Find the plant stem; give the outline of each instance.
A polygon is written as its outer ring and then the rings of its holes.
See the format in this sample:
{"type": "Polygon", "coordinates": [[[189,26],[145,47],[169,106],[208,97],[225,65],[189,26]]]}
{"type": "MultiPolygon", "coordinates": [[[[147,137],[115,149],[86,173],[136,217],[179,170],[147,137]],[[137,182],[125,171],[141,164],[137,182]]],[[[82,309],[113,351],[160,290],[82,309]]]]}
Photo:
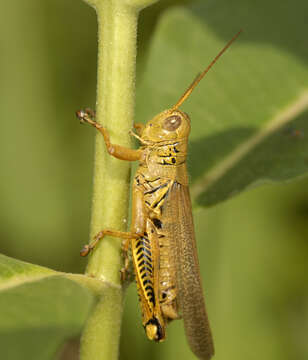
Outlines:
{"type": "MultiPolygon", "coordinates": [[[[128,147],[132,146],[129,131],[132,127],[134,114],[135,84],[136,40],[138,14],[141,8],[154,2],[153,0],[85,0],[91,5],[95,7],[98,19],[98,63],[97,86],[96,121],[106,127],[110,134],[111,142],[128,147]]],[[[107,285],[96,306],[89,318],[83,333],[81,343],[81,360],[87,360],[106,359],[110,360],[118,358],[118,353],[122,313],[123,291],[120,285],[120,270],[122,265],[120,240],[106,237],[98,245],[90,256],[86,271],[87,275],[101,280],[107,285]]],[[[106,228],[125,231],[127,226],[130,174],[130,163],[116,159],[107,154],[103,138],[99,132],[96,137],[95,147],[94,176],[91,225],[90,234],[91,239],[101,230],[106,228]]]]}
{"type": "MultiPolygon", "coordinates": [[[[98,19],[98,69],[96,115],[96,121],[106,127],[113,143],[128,147],[132,146],[129,131],[132,127],[134,111],[135,77],[136,42],[137,12],[120,1],[106,0],[99,3],[96,7],[98,19]]],[[[105,228],[119,230],[126,230],[130,173],[130,163],[113,158],[107,153],[103,138],[100,133],[97,133],[95,148],[94,175],[91,225],[90,235],[91,239],[101,230],[105,228]]],[[[121,265],[120,250],[121,242],[115,238],[105,238],[100,242],[91,256],[85,273],[113,284],[120,284],[119,270],[121,265]]]]}

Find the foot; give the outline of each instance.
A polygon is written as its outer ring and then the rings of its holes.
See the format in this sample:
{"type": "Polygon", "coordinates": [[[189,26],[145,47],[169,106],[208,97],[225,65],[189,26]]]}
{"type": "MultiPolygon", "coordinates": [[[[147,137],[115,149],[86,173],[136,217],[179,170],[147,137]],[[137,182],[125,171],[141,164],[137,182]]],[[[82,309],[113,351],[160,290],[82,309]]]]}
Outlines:
{"type": "Polygon", "coordinates": [[[95,126],[95,124],[97,124],[94,119],[95,119],[95,111],[89,108],[84,108],[86,109],[83,109],[76,111],[76,115],[79,120],[80,120],[80,123],[90,123],[90,124],[95,126]]]}

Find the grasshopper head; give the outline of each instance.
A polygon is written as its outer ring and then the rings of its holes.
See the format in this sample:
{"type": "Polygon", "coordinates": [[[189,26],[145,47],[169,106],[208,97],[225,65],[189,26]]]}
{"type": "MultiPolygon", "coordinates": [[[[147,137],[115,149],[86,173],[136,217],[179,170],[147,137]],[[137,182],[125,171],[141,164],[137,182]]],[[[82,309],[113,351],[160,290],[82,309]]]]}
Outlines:
{"type": "Polygon", "coordinates": [[[190,121],[189,116],[185,113],[177,109],[170,109],[162,112],[153,118],[152,120],[148,121],[142,133],[142,139],[146,141],[153,142],[168,141],[179,140],[188,137],[190,130],[190,121]]]}
{"type": "Polygon", "coordinates": [[[151,143],[160,142],[160,141],[179,140],[188,137],[190,130],[190,120],[188,115],[178,109],[191,94],[194,89],[199,83],[219,58],[228,48],[231,44],[240,34],[242,31],[241,29],[226,45],[211,62],[203,72],[199,74],[173,107],[160,113],[147,123],[142,133],[142,139],[151,143]]]}

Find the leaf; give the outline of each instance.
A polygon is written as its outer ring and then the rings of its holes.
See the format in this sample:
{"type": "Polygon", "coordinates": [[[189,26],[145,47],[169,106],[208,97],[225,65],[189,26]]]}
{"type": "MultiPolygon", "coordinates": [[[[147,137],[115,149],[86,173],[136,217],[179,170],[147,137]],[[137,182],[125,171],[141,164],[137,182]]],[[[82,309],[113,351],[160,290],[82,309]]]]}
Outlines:
{"type": "MultiPolygon", "coordinates": [[[[35,265],[23,262],[0,255],[0,338],[1,358],[13,360],[18,359],[37,359],[41,360],[54,359],[55,354],[61,344],[66,340],[79,334],[83,326],[94,301],[95,292],[84,286],[88,280],[85,276],[64,274],[35,265]]],[[[90,282],[96,281],[89,278],[90,282]]]]}
{"type": "Polygon", "coordinates": [[[192,195],[200,205],[210,205],[220,202],[250,187],[266,182],[280,182],[306,175],[308,168],[308,85],[308,70],[306,64],[308,56],[305,15],[308,10],[308,4],[304,1],[297,1],[296,8],[291,0],[282,3],[275,0],[269,3],[263,0],[256,3],[242,0],[234,2],[225,0],[220,2],[210,1],[185,8],[174,8],[164,13],[158,24],[151,44],[146,73],[138,89],[137,108],[138,121],[147,120],[157,113],[173,105],[198,73],[204,69],[239,29],[243,28],[244,32],[218,61],[182,107],[191,116],[192,124],[189,164],[192,183],[192,195]]]}

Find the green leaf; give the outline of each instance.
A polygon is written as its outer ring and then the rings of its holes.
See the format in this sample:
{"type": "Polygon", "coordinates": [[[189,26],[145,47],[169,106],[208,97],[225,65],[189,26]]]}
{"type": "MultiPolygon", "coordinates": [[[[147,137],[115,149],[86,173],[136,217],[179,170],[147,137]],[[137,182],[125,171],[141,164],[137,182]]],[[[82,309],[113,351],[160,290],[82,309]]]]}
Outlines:
{"type": "Polygon", "coordinates": [[[284,181],[307,174],[308,166],[308,144],[306,140],[308,132],[308,69],[305,63],[308,57],[305,14],[308,10],[308,4],[304,1],[298,1],[295,8],[293,1],[280,2],[274,1],[269,3],[263,0],[256,3],[242,0],[236,2],[224,1],[218,2],[210,0],[190,7],[174,8],[164,13],[159,22],[151,44],[146,73],[139,87],[137,102],[137,116],[139,121],[147,120],[157,113],[172,106],[199,72],[203,70],[241,27],[245,31],[218,61],[182,107],[191,116],[192,124],[189,165],[192,182],[192,195],[201,205],[210,205],[220,202],[245,189],[265,182],[284,181]]]}
{"type": "Polygon", "coordinates": [[[93,283],[95,279],[89,279],[84,276],[64,274],[35,265],[23,262],[0,255],[0,338],[1,358],[13,360],[18,359],[37,359],[41,360],[54,359],[55,354],[61,344],[66,340],[79,334],[87,318],[95,298],[95,292],[93,288],[84,286],[89,281],[93,283]]]}

